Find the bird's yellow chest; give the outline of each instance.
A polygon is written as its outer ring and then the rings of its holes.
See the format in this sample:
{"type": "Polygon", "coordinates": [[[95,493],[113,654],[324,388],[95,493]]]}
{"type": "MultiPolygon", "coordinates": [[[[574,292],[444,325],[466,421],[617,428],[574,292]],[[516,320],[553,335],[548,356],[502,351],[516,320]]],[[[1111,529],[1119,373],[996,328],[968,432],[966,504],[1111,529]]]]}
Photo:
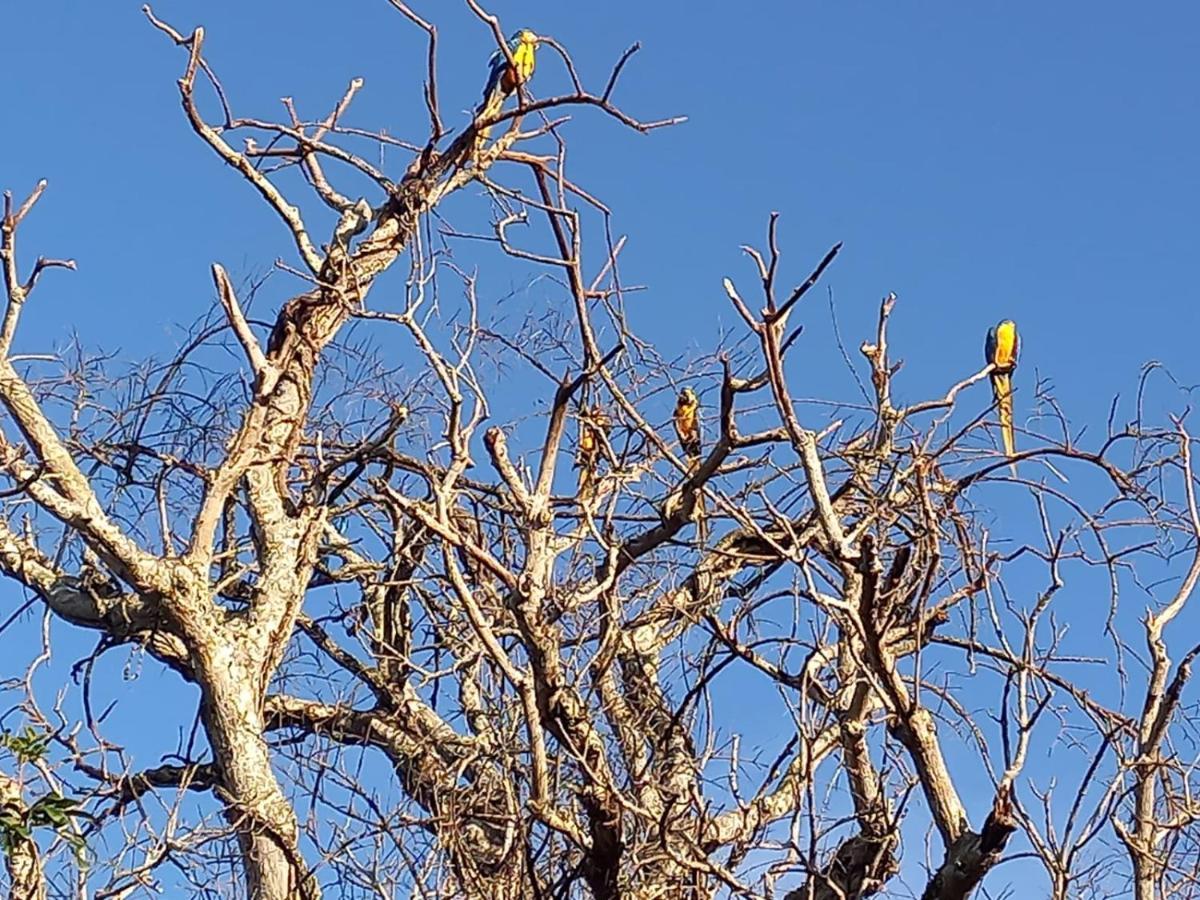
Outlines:
{"type": "Polygon", "coordinates": [[[696,423],[696,407],[693,405],[682,404],[676,407],[676,423],[681,433],[688,434],[694,431],[696,423]]]}
{"type": "Polygon", "coordinates": [[[513,58],[518,78],[523,82],[531,77],[535,68],[535,48],[533,44],[521,42],[513,54],[513,58]]]}
{"type": "Polygon", "coordinates": [[[998,328],[996,334],[995,365],[1002,367],[1010,365],[1014,360],[1014,353],[1016,334],[1015,327],[1007,323],[998,328]]]}

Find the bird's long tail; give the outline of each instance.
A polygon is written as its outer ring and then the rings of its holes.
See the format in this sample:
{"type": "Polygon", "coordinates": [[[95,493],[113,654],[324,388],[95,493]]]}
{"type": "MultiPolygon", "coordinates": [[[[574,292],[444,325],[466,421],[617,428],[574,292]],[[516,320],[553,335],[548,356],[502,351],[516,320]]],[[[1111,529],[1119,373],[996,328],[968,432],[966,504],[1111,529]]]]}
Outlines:
{"type": "Polygon", "coordinates": [[[1011,375],[1006,373],[992,375],[993,392],[998,411],[1005,454],[1009,459],[1015,455],[1015,447],[1011,375]]]}
{"type": "MultiPolygon", "coordinates": [[[[476,121],[485,118],[493,117],[499,113],[505,100],[505,96],[500,79],[496,79],[496,83],[487,92],[482,102],[477,108],[475,114],[476,121]]],[[[480,129],[477,137],[484,140],[488,139],[491,129],[491,125],[480,129]]]]}
{"type": "MultiPolygon", "coordinates": [[[[708,525],[705,504],[705,498],[703,489],[699,489],[696,494],[696,498],[693,516],[697,531],[697,537],[702,547],[707,543],[708,525]]],[[[699,456],[689,454],[687,458],[687,470],[689,477],[699,468],[701,460],[699,456]]]]}

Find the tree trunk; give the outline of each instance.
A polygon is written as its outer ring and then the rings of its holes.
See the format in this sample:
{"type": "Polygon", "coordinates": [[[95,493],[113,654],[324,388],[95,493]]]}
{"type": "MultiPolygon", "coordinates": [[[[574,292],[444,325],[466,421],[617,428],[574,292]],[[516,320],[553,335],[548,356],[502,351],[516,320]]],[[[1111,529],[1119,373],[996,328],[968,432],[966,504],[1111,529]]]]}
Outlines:
{"type": "Polygon", "coordinates": [[[254,900],[313,900],[320,895],[298,852],[298,825],[292,806],[284,795],[275,776],[264,737],[262,666],[240,648],[235,640],[225,640],[208,647],[200,666],[203,695],[202,717],[221,779],[220,795],[226,806],[226,816],[236,829],[245,866],[249,896],[254,900]]]}
{"type": "Polygon", "coordinates": [[[1003,783],[997,791],[992,809],[981,832],[964,831],[947,849],[945,858],[941,866],[927,885],[921,900],[966,900],[985,876],[997,863],[1011,836],[1017,828],[1011,797],[1011,787],[1003,783]]]}
{"type": "MultiPolygon", "coordinates": [[[[32,838],[14,836],[6,850],[6,865],[10,881],[10,899],[15,900],[46,900],[46,887],[41,862],[36,842],[32,838]]],[[[0,773],[0,809],[7,808],[17,811],[22,819],[27,811],[18,782],[0,773]]]]}

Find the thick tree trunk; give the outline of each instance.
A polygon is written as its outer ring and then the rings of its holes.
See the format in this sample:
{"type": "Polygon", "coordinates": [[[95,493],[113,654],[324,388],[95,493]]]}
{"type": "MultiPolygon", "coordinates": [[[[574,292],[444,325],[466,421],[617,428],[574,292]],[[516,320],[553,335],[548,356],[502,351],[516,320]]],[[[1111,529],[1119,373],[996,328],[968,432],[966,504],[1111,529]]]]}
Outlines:
{"type": "MultiPolygon", "coordinates": [[[[13,900],[46,900],[46,887],[37,844],[32,838],[15,837],[8,846],[5,860],[10,882],[9,897],[13,900]]],[[[21,818],[25,815],[26,808],[18,782],[0,773],[0,809],[8,808],[16,811],[21,818]]]]}
{"type": "Polygon", "coordinates": [[[1011,788],[1003,784],[997,791],[992,810],[980,832],[964,831],[947,850],[944,861],[927,885],[921,900],[966,900],[999,859],[1017,825],[1010,796],[1011,788]]]}
{"type": "Polygon", "coordinates": [[[1157,890],[1163,870],[1157,844],[1159,836],[1155,813],[1157,774],[1148,766],[1138,772],[1139,777],[1135,790],[1135,830],[1124,839],[1133,867],[1133,883],[1135,900],[1157,900],[1159,895],[1157,890]]]}
{"type": "Polygon", "coordinates": [[[313,900],[320,895],[313,881],[306,878],[306,867],[298,850],[298,826],[292,806],[284,795],[275,776],[264,736],[260,661],[253,660],[230,640],[209,647],[200,667],[203,695],[202,717],[221,779],[220,794],[226,806],[226,816],[236,828],[244,862],[249,895],[252,900],[313,900]]]}

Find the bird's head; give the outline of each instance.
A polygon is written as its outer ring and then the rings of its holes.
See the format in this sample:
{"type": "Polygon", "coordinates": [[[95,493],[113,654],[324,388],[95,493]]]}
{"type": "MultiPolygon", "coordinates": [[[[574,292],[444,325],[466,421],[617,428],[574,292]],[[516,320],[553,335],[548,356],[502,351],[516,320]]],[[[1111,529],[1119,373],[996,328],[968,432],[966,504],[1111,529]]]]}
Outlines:
{"type": "Polygon", "coordinates": [[[540,41],[540,36],[531,30],[525,29],[521,29],[514,33],[511,40],[516,43],[535,45],[540,41]]]}
{"type": "Polygon", "coordinates": [[[694,407],[698,405],[698,397],[692,388],[688,387],[684,387],[680,392],[677,403],[678,407],[689,408],[694,407]]]}

